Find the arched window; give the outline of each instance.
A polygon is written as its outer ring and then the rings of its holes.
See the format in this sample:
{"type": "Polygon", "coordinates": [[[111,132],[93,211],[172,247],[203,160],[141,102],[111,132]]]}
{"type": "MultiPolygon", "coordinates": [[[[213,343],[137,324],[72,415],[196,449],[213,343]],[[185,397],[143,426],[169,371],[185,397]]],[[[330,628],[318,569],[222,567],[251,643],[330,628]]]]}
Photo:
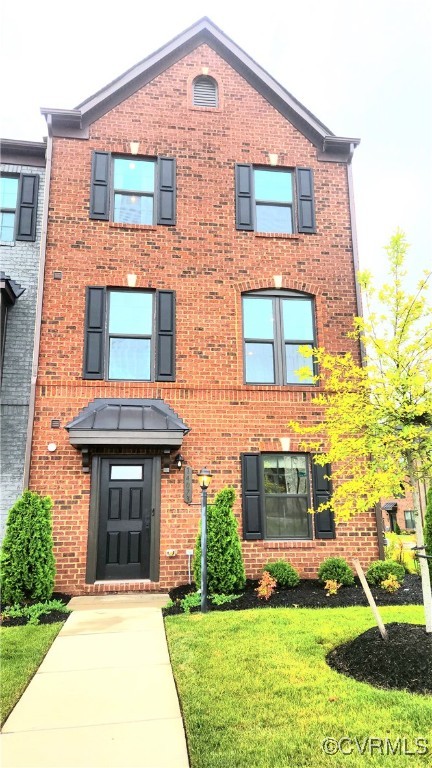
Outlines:
{"type": "Polygon", "coordinates": [[[292,291],[276,290],[263,290],[243,294],[243,326],[245,377],[245,384],[313,384],[314,366],[312,358],[304,358],[299,351],[299,346],[315,347],[314,300],[310,295],[292,291]],[[304,367],[310,368],[310,377],[300,379],[296,371],[304,367]]]}
{"type": "Polygon", "coordinates": [[[218,106],[218,89],[216,81],[212,78],[208,76],[198,76],[193,82],[193,106],[214,108],[218,106]]]}

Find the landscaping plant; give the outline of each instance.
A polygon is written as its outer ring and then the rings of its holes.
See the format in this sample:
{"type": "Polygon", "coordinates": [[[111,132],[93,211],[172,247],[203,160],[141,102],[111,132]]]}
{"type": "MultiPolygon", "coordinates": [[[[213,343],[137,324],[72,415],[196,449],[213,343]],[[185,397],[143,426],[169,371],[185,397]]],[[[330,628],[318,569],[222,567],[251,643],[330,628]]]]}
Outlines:
{"type": "Polygon", "coordinates": [[[386,533],[386,537],[388,542],[385,552],[385,559],[393,560],[401,564],[407,573],[419,573],[419,567],[414,549],[405,549],[403,539],[395,532],[386,533]]]}
{"type": "Polygon", "coordinates": [[[335,581],[344,586],[349,586],[354,584],[354,576],[352,570],[345,559],[341,557],[329,557],[320,564],[318,571],[318,577],[322,582],[326,582],[329,580],[335,581]]]}
{"type": "Polygon", "coordinates": [[[256,589],[257,594],[258,598],[268,600],[271,596],[276,588],[277,583],[275,578],[272,577],[268,571],[264,571],[262,576],[256,589]]]}
{"type": "MultiPolygon", "coordinates": [[[[213,503],[208,506],[207,515],[207,589],[209,594],[229,594],[241,590],[245,584],[245,572],[242,551],[238,531],[238,524],[233,512],[233,506],[235,498],[235,491],[231,488],[225,488],[217,493],[213,503]]],[[[196,541],[193,564],[194,579],[196,584],[200,586],[201,578],[201,532],[199,531],[196,541]]]]}
{"type": "Polygon", "coordinates": [[[327,580],[326,581],[324,587],[326,591],[326,595],[329,596],[336,595],[339,589],[341,588],[342,584],[335,580],[331,579],[327,580]]]}
{"type": "Polygon", "coordinates": [[[297,570],[286,560],[281,559],[273,562],[268,562],[264,567],[264,571],[268,572],[276,581],[279,588],[291,588],[297,586],[300,580],[297,570]]]}
{"type": "Polygon", "coordinates": [[[26,490],[10,510],[6,526],[6,534],[3,542],[0,559],[1,573],[1,587],[3,604],[9,605],[37,600],[48,600],[51,596],[54,588],[55,570],[55,562],[53,552],[52,519],[52,500],[48,497],[41,497],[39,494],[26,490]]]}
{"type": "Polygon", "coordinates": [[[366,579],[370,584],[378,586],[385,580],[392,576],[402,585],[405,575],[405,570],[403,565],[392,560],[377,560],[370,564],[366,572],[366,579]]]}
{"type": "Polygon", "coordinates": [[[387,579],[384,579],[381,583],[381,588],[390,593],[392,593],[400,589],[401,585],[400,583],[393,574],[390,574],[387,579]]]}

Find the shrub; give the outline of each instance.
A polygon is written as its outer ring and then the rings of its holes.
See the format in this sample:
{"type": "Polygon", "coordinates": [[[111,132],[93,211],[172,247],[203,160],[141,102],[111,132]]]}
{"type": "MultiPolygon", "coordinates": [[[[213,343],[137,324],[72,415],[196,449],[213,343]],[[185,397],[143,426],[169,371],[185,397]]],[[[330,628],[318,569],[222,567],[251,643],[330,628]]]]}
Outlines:
{"type": "Polygon", "coordinates": [[[42,498],[39,494],[26,490],[10,510],[0,557],[2,598],[4,604],[9,604],[50,599],[54,588],[55,564],[53,552],[52,519],[52,500],[48,497],[42,498]]]}
{"type": "Polygon", "coordinates": [[[401,533],[401,531],[400,527],[396,521],[395,520],[394,528],[394,532],[398,535],[402,534],[401,533]]]}
{"type": "Polygon", "coordinates": [[[180,601],[180,605],[184,613],[190,613],[190,608],[200,606],[201,602],[201,596],[199,592],[192,592],[187,595],[180,601]]]}
{"type": "MultiPolygon", "coordinates": [[[[229,594],[243,589],[245,584],[245,572],[241,545],[238,533],[238,525],[233,512],[233,506],[235,498],[235,491],[231,488],[225,488],[216,494],[214,503],[208,506],[207,523],[207,589],[209,594],[229,594]]],[[[193,565],[195,583],[199,586],[201,581],[201,532],[199,531],[196,542],[193,565]]]]}
{"type": "Polygon", "coordinates": [[[329,557],[320,564],[318,571],[318,577],[323,583],[329,580],[336,581],[341,585],[348,586],[354,584],[354,577],[353,572],[344,558],[340,557],[329,557]]]}
{"type": "Polygon", "coordinates": [[[366,578],[369,583],[373,585],[380,585],[385,580],[387,579],[392,575],[401,585],[405,576],[405,570],[403,565],[392,560],[378,560],[371,563],[368,568],[366,574],[366,578]]]}
{"type": "MultiPolygon", "coordinates": [[[[428,491],[427,496],[427,500],[425,516],[424,521],[424,532],[425,554],[432,556],[432,486],[428,491]]],[[[432,558],[427,560],[428,563],[431,581],[432,581],[432,558]]]]}
{"type": "Polygon", "coordinates": [[[267,600],[271,597],[276,587],[276,579],[273,578],[268,571],[264,571],[257,588],[255,590],[257,593],[258,598],[267,600]]]}
{"type": "Polygon", "coordinates": [[[212,604],[219,606],[228,603],[232,602],[237,599],[241,598],[241,594],[231,594],[227,595],[221,594],[215,594],[210,597],[212,604]]]}
{"type": "Polygon", "coordinates": [[[300,579],[298,572],[295,569],[288,561],[282,559],[277,561],[267,563],[264,567],[264,571],[269,573],[276,581],[278,586],[282,588],[287,588],[294,587],[299,583],[300,579]]]}
{"type": "Polygon", "coordinates": [[[2,613],[2,617],[3,619],[24,617],[28,619],[28,624],[39,624],[39,620],[42,615],[46,615],[56,611],[67,615],[72,611],[60,600],[54,599],[44,602],[38,602],[28,606],[14,605],[6,608],[2,613]]]}
{"type": "Polygon", "coordinates": [[[388,578],[383,580],[381,583],[381,588],[390,593],[393,593],[399,589],[401,585],[394,575],[390,574],[388,578]]]}
{"type": "Polygon", "coordinates": [[[329,579],[325,583],[326,596],[329,596],[336,595],[339,589],[341,588],[342,584],[334,580],[329,579]]]}

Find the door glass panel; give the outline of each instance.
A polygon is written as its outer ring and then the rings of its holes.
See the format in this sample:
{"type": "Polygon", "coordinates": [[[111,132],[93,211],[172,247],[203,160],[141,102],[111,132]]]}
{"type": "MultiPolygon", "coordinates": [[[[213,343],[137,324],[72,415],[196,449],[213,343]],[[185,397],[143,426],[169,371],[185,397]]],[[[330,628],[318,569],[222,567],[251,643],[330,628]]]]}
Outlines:
{"type": "Polygon", "coordinates": [[[287,299],[282,302],[283,312],[283,327],[285,340],[311,341],[314,337],[313,329],[312,304],[311,300],[293,299],[287,299]]]}
{"type": "Polygon", "coordinates": [[[131,158],[116,158],[114,161],[114,189],[141,192],[154,192],[155,162],[149,161],[138,160],[131,158]]]}
{"type": "Polygon", "coordinates": [[[245,348],[246,374],[246,382],[251,383],[275,383],[273,344],[263,343],[246,343],[245,348]]]}
{"type": "Polygon", "coordinates": [[[244,329],[244,334],[247,339],[274,339],[274,333],[273,298],[243,298],[244,329]]]}
{"type": "MultiPolygon", "coordinates": [[[[287,344],[285,345],[286,355],[286,369],[287,383],[300,383],[309,384],[313,383],[313,359],[304,357],[299,350],[299,345],[287,344]],[[309,368],[310,372],[310,377],[303,378],[297,375],[295,372],[304,367],[309,368]]],[[[303,345],[311,348],[313,347],[310,345],[303,345]]]]}
{"type": "Polygon", "coordinates": [[[255,199],[258,201],[267,201],[292,203],[292,177],[291,172],[271,170],[262,170],[254,169],[255,199]]]}
{"type": "Polygon", "coordinates": [[[143,465],[111,465],[110,480],[141,480],[143,477],[143,465]]]}
{"type": "Polygon", "coordinates": [[[292,218],[291,206],[282,206],[264,205],[256,204],[256,232],[264,232],[285,233],[289,234],[293,233],[292,218]]]}
{"type": "Polygon", "coordinates": [[[114,334],[151,335],[152,329],[153,294],[144,292],[126,291],[111,291],[109,298],[109,332],[114,334]]]}

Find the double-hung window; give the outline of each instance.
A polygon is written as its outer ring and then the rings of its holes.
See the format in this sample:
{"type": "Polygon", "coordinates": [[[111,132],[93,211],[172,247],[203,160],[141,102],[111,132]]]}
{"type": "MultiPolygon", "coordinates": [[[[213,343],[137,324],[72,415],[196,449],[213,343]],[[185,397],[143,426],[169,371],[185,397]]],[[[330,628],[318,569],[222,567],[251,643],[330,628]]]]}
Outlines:
{"type": "Polygon", "coordinates": [[[314,302],[310,296],[287,291],[261,291],[243,295],[243,321],[245,384],[312,384],[314,373],[313,359],[303,357],[298,348],[303,345],[313,348],[315,344],[314,319],[314,302]],[[296,371],[305,367],[309,369],[311,376],[301,379],[296,371]]]}
{"type": "Polygon", "coordinates": [[[261,167],[248,164],[237,164],[235,171],[236,197],[236,229],[241,230],[251,230],[260,233],[291,234],[300,233],[311,234],[316,233],[313,173],[311,168],[298,168],[294,169],[261,167]]]}
{"type": "Polygon", "coordinates": [[[113,221],[117,222],[137,224],[153,224],[154,220],[155,163],[153,160],[138,160],[132,157],[128,158],[115,157],[113,161],[113,184],[114,208],[113,221]]]}
{"type": "Polygon", "coordinates": [[[242,464],[243,537],[248,540],[267,539],[271,540],[296,539],[330,539],[335,537],[335,527],[333,515],[328,509],[310,515],[309,508],[318,510],[321,505],[329,502],[332,494],[331,478],[331,468],[328,463],[323,467],[315,463],[310,455],[302,453],[244,453],[241,458],[242,464]]]}
{"type": "Polygon", "coordinates": [[[259,169],[255,168],[253,173],[255,197],[255,213],[256,231],[261,232],[293,233],[293,187],[292,174],[289,170],[259,169]]]}
{"type": "Polygon", "coordinates": [[[4,243],[10,243],[15,240],[22,241],[35,241],[36,237],[37,207],[38,202],[39,174],[23,174],[19,176],[11,174],[2,175],[0,179],[0,241],[4,243]]]}
{"type": "Polygon", "coordinates": [[[175,293],[171,291],[132,290],[110,289],[103,287],[88,287],[86,296],[85,325],[84,378],[93,379],[148,381],[175,381],[175,293]]]}
{"type": "Polygon", "coordinates": [[[176,163],[174,158],[164,157],[148,158],[132,155],[116,156],[108,152],[94,151],[92,158],[91,186],[90,195],[90,218],[132,225],[174,225],[176,221],[176,163]]]}
{"type": "Polygon", "coordinates": [[[108,379],[123,380],[149,381],[151,377],[152,346],[154,333],[154,293],[139,291],[109,291],[108,299],[108,379]]]}

